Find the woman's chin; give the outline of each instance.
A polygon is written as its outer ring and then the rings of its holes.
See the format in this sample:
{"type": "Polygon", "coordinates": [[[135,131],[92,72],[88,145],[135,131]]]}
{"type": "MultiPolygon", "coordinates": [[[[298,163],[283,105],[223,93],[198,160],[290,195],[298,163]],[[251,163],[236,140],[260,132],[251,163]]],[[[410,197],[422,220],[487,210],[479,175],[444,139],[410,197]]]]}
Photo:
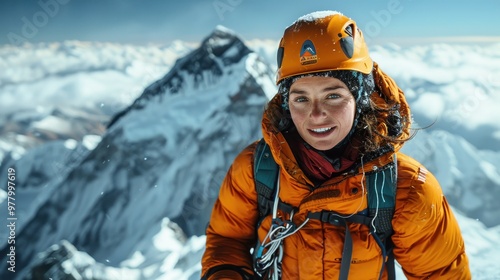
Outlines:
{"type": "Polygon", "coordinates": [[[317,150],[322,151],[326,151],[331,149],[335,147],[339,142],[340,141],[330,140],[325,140],[327,139],[320,141],[312,141],[307,143],[317,150]]]}

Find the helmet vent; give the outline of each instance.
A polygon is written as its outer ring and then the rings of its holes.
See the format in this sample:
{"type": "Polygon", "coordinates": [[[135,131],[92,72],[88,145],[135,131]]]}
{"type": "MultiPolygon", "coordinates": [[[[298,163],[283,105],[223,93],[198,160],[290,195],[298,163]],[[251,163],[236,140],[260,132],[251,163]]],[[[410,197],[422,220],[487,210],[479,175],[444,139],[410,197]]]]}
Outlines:
{"type": "Polygon", "coordinates": [[[344,31],[351,37],[353,37],[353,29],[352,25],[348,25],[345,29],[344,31]]]}
{"type": "Polygon", "coordinates": [[[282,68],[281,67],[283,61],[284,51],[284,47],[279,47],[278,51],[277,52],[277,64],[278,68],[282,68]]]}
{"type": "Polygon", "coordinates": [[[351,58],[353,57],[354,50],[353,33],[353,27],[352,25],[348,25],[344,30],[344,32],[349,36],[340,39],[340,44],[343,51],[346,56],[346,57],[351,58]]]}

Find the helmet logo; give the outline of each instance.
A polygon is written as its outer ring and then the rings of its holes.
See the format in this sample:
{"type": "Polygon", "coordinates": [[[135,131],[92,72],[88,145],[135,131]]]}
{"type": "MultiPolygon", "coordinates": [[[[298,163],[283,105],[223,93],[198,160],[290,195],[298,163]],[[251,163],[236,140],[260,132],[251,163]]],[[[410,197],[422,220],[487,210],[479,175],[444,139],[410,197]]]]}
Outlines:
{"type": "Polygon", "coordinates": [[[317,57],[316,50],[314,45],[311,40],[306,40],[302,45],[301,51],[300,54],[300,63],[303,65],[313,64],[317,62],[318,58],[317,57]]]}

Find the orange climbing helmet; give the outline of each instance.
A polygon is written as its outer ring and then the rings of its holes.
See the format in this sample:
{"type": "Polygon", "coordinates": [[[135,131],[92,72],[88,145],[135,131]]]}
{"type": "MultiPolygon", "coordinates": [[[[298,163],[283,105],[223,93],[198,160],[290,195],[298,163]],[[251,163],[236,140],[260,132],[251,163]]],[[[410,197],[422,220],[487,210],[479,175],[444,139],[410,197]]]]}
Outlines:
{"type": "Polygon", "coordinates": [[[286,78],[298,75],[319,72],[335,70],[352,70],[367,74],[371,73],[373,66],[373,62],[370,56],[362,33],[359,29],[354,21],[338,12],[332,11],[323,11],[321,12],[315,12],[301,17],[286,29],[280,43],[277,55],[278,70],[276,83],[279,84],[279,82],[286,78]]]}

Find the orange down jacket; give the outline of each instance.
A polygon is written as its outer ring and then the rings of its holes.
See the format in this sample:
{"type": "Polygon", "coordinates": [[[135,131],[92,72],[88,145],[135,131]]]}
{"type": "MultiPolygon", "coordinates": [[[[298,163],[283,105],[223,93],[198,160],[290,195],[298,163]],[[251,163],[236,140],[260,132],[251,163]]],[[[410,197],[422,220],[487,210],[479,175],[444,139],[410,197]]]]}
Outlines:
{"type": "MultiPolygon", "coordinates": [[[[392,236],[395,257],[408,279],[472,279],[459,226],[435,177],[418,162],[397,150],[401,147],[394,147],[397,154],[397,189],[395,211],[392,222],[394,232],[392,236]]],[[[252,258],[249,250],[254,246],[256,238],[263,240],[271,225],[271,216],[265,219],[257,231],[256,226],[259,216],[253,174],[253,155],[256,143],[242,151],[233,162],[222,184],[218,198],[215,203],[207,232],[206,249],[202,259],[202,275],[206,274],[209,269],[221,265],[232,265],[241,267],[252,273],[252,258]]],[[[325,182],[319,187],[311,188],[312,184],[299,167],[284,137],[264,114],[262,123],[264,139],[270,146],[273,156],[281,168],[279,197],[282,201],[299,209],[292,219],[297,226],[304,221],[307,213],[328,210],[346,214],[358,212],[367,208],[364,171],[382,167],[392,161],[393,154],[389,153],[363,164],[355,174],[337,176],[325,182]],[[352,189],[364,190],[359,192],[352,189]]],[[[344,239],[344,229],[318,220],[309,220],[298,232],[284,239],[284,254],[282,262],[282,279],[338,279],[344,239]]],[[[352,260],[348,279],[378,279],[383,260],[380,249],[365,225],[349,224],[353,242],[352,260]]],[[[407,106],[401,91],[392,80],[375,66],[376,82],[380,90],[407,106]]],[[[207,279],[241,279],[238,273],[230,270],[222,270],[207,279]]],[[[266,110],[271,110],[277,106],[269,106],[266,110]]],[[[270,104],[277,102],[275,97],[270,104]]],[[[388,278],[384,271],[383,279],[388,278]]]]}

